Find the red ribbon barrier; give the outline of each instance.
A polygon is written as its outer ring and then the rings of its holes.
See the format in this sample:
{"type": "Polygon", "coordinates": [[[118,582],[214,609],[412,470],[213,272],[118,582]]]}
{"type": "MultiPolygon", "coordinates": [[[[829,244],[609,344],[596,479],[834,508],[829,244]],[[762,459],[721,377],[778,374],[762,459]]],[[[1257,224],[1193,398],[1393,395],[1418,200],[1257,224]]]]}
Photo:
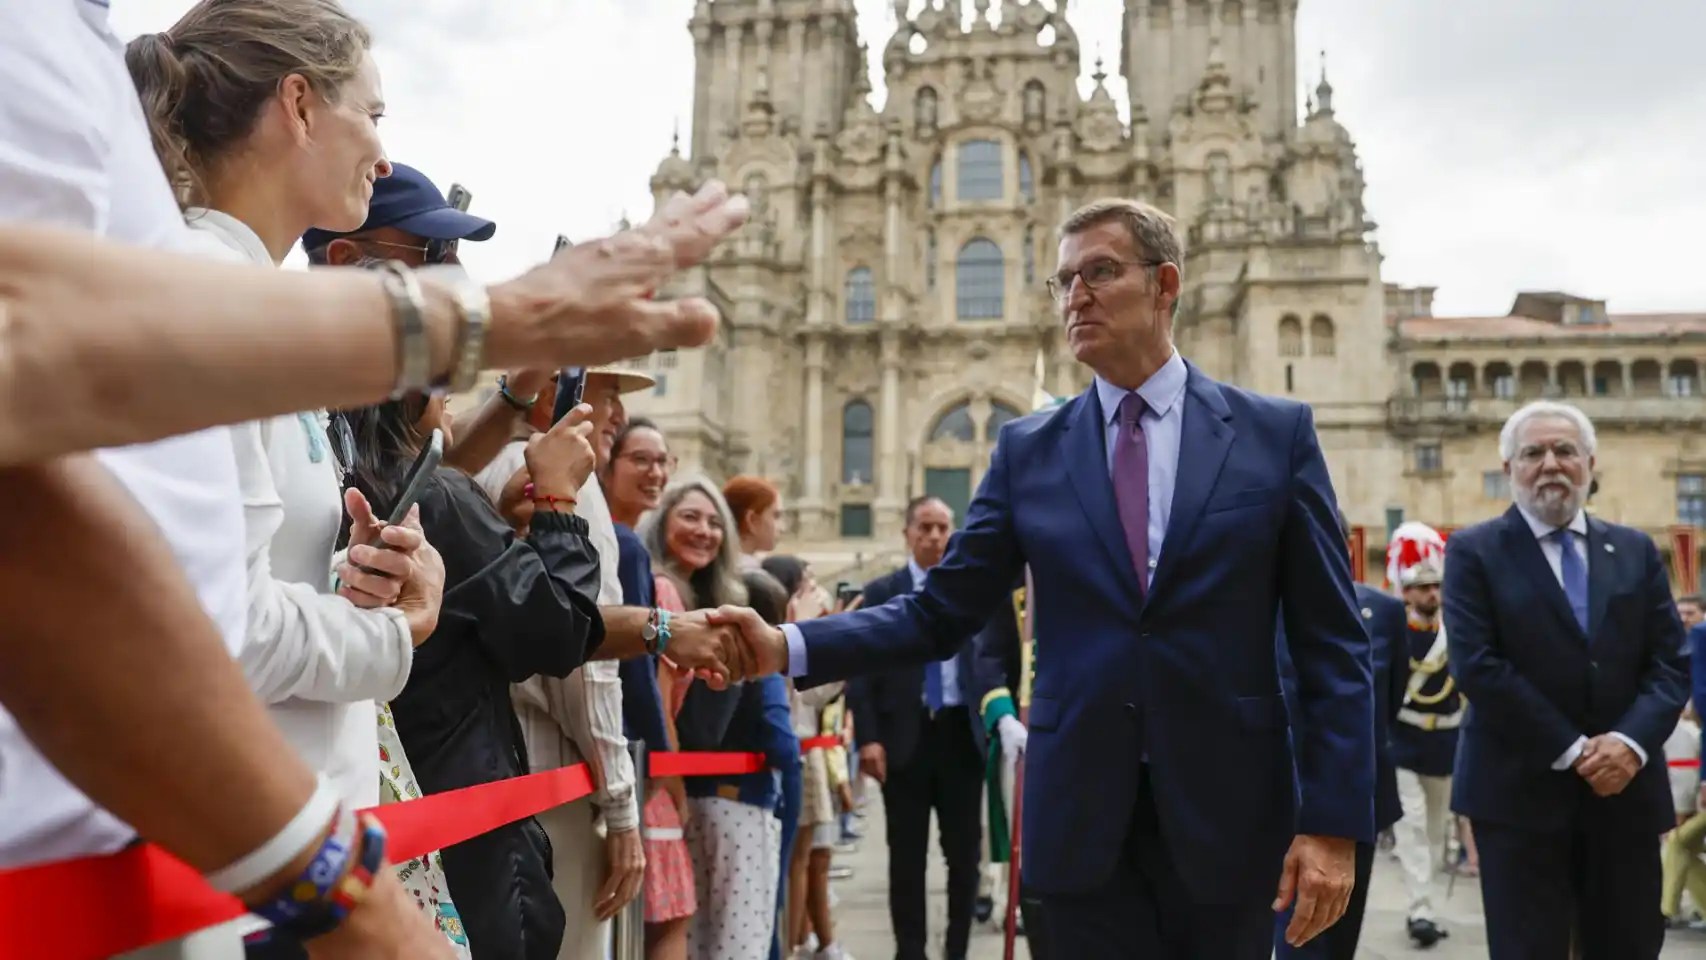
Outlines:
{"type": "Polygon", "coordinates": [[[1675,759],[1667,761],[1667,765],[1672,768],[1698,768],[1700,765],[1700,759],[1675,759]]]}
{"type": "Polygon", "coordinates": [[[841,739],[836,735],[830,734],[810,738],[801,741],[800,746],[802,753],[820,749],[830,749],[841,745],[841,739]]]}
{"type": "MultiPolygon", "coordinates": [[[[247,913],[240,901],[210,888],[200,873],[153,844],[140,844],[118,853],[0,871],[0,926],[10,941],[0,945],[0,960],[53,956],[59,960],[101,960],[155,943],[172,940],[247,913]]],[[[372,808],[389,832],[388,857],[395,864],[459,843],[501,826],[590,795],[594,787],[585,763],[372,808]]],[[[650,776],[741,775],[766,769],[763,755],[750,753],[665,753],[651,754],[650,776]]]]}

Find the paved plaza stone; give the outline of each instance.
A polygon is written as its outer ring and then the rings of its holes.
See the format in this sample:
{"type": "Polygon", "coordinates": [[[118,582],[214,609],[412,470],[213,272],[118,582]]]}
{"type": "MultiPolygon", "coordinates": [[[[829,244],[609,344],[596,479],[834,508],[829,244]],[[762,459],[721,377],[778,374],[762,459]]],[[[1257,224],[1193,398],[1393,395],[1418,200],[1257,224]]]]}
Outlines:
{"type": "MultiPolygon", "coordinates": [[[[1453,885],[1441,879],[1436,904],[1441,905],[1442,921],[1452,935],[1428,951],[1412,949],[1404,930],[1406,900],[1398,864],[1388,853],[1378,855],[1369,904],[1358,960],[1397,960],[1401,958],[1426,958],[1430,960],[1484,960],[1487,956],[1478,881],[1459,877],[1453,885]]],[[[852,866],[853,878],[836,882],[838,934],[855,960],[892,960],[895,949],[886,906],[886,855],[879,798],[874,790],[858,851],[837,856],[836,863],[852,866]]],[[[941,938],[946,919],[945,870],[934,838],[929,876],[931,959],[940,960],[941,938]]],[[[1706,934],[1687,931],[1669,933],[1662,956],[1668,960],[1706,960],[1706,934]]],[[[971,960],[1001,960],[1003,944],[999,929],[993,924],[974,924],[971,960]]],[[[1017,957],[1029,960],[1029,954],[1021,947],[1017,957]]]]}

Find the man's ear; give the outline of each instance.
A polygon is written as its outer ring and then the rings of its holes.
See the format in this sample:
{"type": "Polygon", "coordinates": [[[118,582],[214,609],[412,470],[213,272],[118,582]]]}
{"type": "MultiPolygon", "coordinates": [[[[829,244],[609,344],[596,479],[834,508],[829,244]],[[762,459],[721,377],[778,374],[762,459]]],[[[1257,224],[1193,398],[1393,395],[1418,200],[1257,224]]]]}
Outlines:
{"type": "Polygon", "coordinates": [[[361,249],[357,243],[347,238],[338,238],[331,241],[327,246],[325,253],[327,263],[332,266],[347,266],[352,265],[359,261],[362,257],[361,249]]]}
{"type": "Polygon", "coordinates": [[[1166,262],[1156,266],[1155,279],[1158,297],[1165,297],[1169,308],[1177,301],[1181,293],[1182,277],[1178,266],[1170,262],[1166,262]]]}

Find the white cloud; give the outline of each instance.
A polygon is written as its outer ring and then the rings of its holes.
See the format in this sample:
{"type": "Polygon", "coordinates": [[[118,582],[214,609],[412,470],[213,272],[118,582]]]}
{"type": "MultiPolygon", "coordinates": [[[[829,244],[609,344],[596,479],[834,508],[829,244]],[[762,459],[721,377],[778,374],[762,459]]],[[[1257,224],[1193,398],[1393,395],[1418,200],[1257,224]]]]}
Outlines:
{"type": "MultiPolygon", "coordinates": [[[[1614,310],[1706,309],[1706,271],[1699,265],[1706,190],[1698,171],[1706,149],[1706,80],[1689,45],[1706,32],[1706,6],[1694,0],[1648,0],[1637,15],[1612,12],[1597,0],[1503,0],[1496,4],[1442,4],[1434,0],[1303,0],[1299,25],[1300,83],[1315,86],[1317,50],[1328,49],[1338,114],[1359,143],[1389,280],[1439,286],[1441,311],[1503,313],[1516,289],[1561,288],[1610,299],[1614,310]]],[[[558,232],[581,240],[605,232],[624,211],[637,219],[650,209],[649,177],[667,151],[672,124],[691,118],[694,51],[685,25],[694,5],[684,0],[349,0],[349,8],[373,27],[389,106],[383,132],[390,155],[423,168],[443,185],[458,180],[474,191],[475,210],[501,222],[496,239],[466,248],[470,269],[483,276],[500,277],[546,255],[558,232]]],[[[1100,51],[1117,73],[1121,0],[1078,0],[1072,13],[1088,62],[1100,51]]],[[[120,35],[168,28],[190,0],[120,0],[112,14],[120,35]]],[[[858,0],[861,33],[877,57],[893,24],[891,0],[858,0]]]]}

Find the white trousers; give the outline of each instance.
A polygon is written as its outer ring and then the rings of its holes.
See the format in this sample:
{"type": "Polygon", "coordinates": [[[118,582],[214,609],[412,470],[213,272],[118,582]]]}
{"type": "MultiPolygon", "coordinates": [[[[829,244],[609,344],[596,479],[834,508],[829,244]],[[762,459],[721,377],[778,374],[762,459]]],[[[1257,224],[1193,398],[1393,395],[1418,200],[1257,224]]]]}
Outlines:
{"type": "Polygon", "coordinates": [[[536,817],[551,842],[553,854],[553,888],[560,900],[565,914],[565,930],[557,960],[603,960],[607,956],[606,939],[610,922],[598,922],[594,915],[594,901],[605,878],[607,859],[604,841],[596,827],[595,811],[590,798],[581,799],[549,810],[536,817]]]}
{"type": "Polygon", "coordinates": [[[1431,899],[1434,878],[1444,857],[1451,820],[1450,803],[1452,778],[1421,775],[1400,767],[1396,772],[1399,799],[1403,808],[1402,818],[1394,827],[1395,848],[1403,873],[1409,901],[1407,919],[1436,919],[1431,899]]]}
{"type": "Polygon", "coordinates": [[[773,938],[780,864],[780,823],[771,811],[732,799],[712,797],[688,799],[694,813],[684,833],[693,861],[698,908],[687,926],[688,956],[694,960],[765,960],[773,938]]]}

